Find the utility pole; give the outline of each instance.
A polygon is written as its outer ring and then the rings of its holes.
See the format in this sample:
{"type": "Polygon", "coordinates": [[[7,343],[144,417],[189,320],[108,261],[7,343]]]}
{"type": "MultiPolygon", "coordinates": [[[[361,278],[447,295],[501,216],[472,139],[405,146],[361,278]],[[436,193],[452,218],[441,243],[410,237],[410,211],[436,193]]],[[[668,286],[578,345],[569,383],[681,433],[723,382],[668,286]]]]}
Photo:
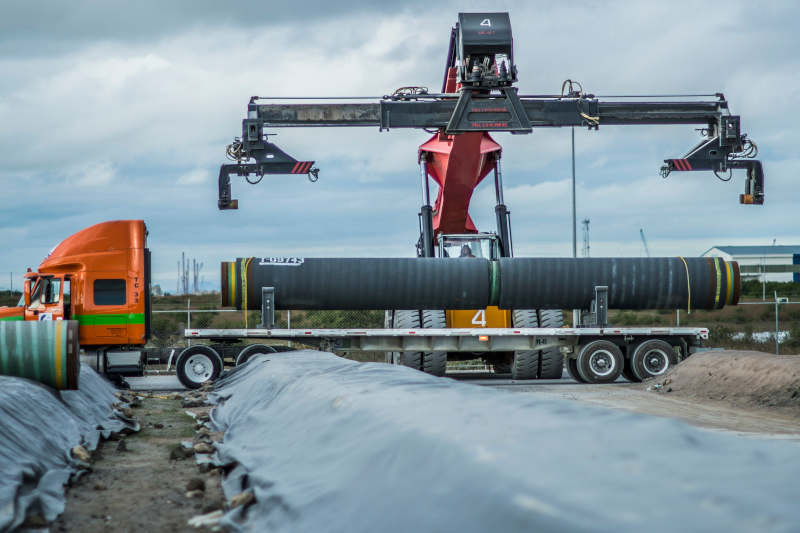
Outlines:
{"type": "Polygon", "coordinates": [[[572,211],[573,233],[573,258],[577,258],[577,231],[576,224],[577,226],[576,217],[576,185],[575,162],[575,129],[573,125],[571,134],[572,140],[572,211]]]}
{"type": "MultiPolygon", "coordinates": [[[[576,208],[576,186],[575,163],[575,130],[573,125],[571,134],[572,144],[572,202],[573,250],[573,258],[577,258],[577,231],[576,208]]],[[[573,327],[576,327],[580,325],[580,309],[573,309],[573,327]]]]}
{"type": "Polygon", "coordinates": [[[583,257],[588,258],[590,257],[589,232],[589,226],[590,220],[585,218],[582,222],[583,226],[583,248],[582,253],[583,257]]]}

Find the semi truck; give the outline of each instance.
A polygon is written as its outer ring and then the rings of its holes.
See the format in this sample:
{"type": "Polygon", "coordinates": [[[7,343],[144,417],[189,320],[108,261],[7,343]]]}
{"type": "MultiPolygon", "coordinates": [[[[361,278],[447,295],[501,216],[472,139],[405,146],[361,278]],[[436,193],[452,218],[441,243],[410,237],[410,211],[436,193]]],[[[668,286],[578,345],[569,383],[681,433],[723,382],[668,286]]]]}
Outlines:
{"type": "MultiPolygon", "coordinates": [[[[648,301],[644,306],[668,306],[683,302],[691,290],[695,308],[714,309],[738,303],[739,283],[738,264],[715,258],[664,259],[586,259],[439,258],[346,259],[248,258],[222,264],[222,305],[261,311],[262,323],[247,329],[186,329],[185,338],[208,342],[181,348],[174,362],[178,378],[187,388],[198,388],[206,381],[217,379],[225,367],[245,364],[254,354],[286,351],[291,348],[258,343],[268,340],[293,341],[331,351],[347,353],[382,351],[396,356],[445,352],[455,358],[481,353],[485,358],[522,351],[556,350],[566,358],[568,372],[581,383],[609,383],[622,375],[635,382],[663,373],[669,366],[702,349],[709,332],[705,327],[615,327],[607,322],[608,309],[621,301],[614,272],[632,268],[652,279],[652,272],[641,265],[652,265],[677,283],[646,290],[627,302],[648,301]],[[573,270],[583,280],[602,279],[608,286],[596,286],[579,327],[495,327],[490,321],[474,320],[468,328],[446,323],[370,329],[278,329],[273,322],[275,309],[387,308],[408,307],[420,312],[445,308],[451,313],[494,307],[507,317],[514,302],[538,302],[548,294],[517,288],[538,276],[529,269],[538,269],[544,279],[557,279],[551,271],[573,270]],[[422,270],[438,282],[432,291],[418,283],[422,270]],[[531,300],[520,300],[519,292],[529,293],[531,300]],[[358,290],[347,281],[356,275],[358,290]],[[359,269],[374,273],[370,276],[359,273],[359,269]]],[[[151,256],[147,245],[148,231],[143,220],[123,220],[98,223],[63,240],[44,259],[36,270],[25,273],[24,293],[17,307],[0,307],[0,321],[30,320],[43,321],[74,320],[78,325],[81,360],[124,386],[124,376],[143,376],[149,358],[160,355],[164,349],[145,347],[151,336],[151,256]]],[[[562,291],[577,307],[586,292],[562,291]]]]}

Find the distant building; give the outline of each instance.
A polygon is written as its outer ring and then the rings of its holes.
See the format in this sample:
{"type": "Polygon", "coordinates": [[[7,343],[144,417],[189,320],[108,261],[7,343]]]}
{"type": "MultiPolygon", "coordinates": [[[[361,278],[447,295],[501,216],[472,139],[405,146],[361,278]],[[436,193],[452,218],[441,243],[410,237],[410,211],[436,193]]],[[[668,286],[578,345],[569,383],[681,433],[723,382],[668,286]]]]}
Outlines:
{"type": "Polygon", "coordinates": [[[151,295],[156,296],[162,296],[162,290],[160,286],[161,285],[155,285],[151,286],[151,295]]]}
{"type": "MultiPolygon", "coordinates": [[[[714,247],[704,253],[701,257],[719,257],[729,261],[737,261],[740,266],[747,265],[800,265],[800,246],[774,245],[772,246],[720,246],[714,247]]],[[[800,282],[800,272],[792,273],[773,273],[767,272],[766,281],[786,282],[791,281],[800,282]]],[[[754,273],[742,273],[742,279],[761,279],[761,275],[754,273]]]]}

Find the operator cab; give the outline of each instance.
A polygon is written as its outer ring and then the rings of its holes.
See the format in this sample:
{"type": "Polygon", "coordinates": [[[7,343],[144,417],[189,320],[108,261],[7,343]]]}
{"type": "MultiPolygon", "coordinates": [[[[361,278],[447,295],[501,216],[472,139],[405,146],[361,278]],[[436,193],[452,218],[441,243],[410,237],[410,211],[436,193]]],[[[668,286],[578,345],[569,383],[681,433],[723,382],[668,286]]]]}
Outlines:
{"type": "Polygon", "coordinates": [[[496,234],[492,233],[478,233],[476,234],[456,234],[446,235],[440,234],[438,237],[437,256],[443,258],[457,258],[464,257],[483,258],[489,260],[496,260],[500,257],[499,248],[499,240],[496,234]]]}

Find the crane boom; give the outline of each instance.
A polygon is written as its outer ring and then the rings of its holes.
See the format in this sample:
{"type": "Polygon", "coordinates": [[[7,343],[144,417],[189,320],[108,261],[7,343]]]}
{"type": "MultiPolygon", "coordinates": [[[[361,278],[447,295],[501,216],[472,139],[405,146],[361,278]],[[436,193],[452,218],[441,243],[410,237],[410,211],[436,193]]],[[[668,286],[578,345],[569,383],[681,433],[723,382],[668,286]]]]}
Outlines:
{"type": "Polygon", "coordinates": [[[643,243],[646,255],[649,259],[651,257],[650,254],[646,241],[644,234],[642,229],[640,229],[640,233],[641,239],[643,243]]]}
{"type": "MultiPolygon", "coordinates": [[[[741,118],[731,112],[723,94],[706,95],[695,101],[646,101],[644,97],[622,97],[630,101],[618,101],[585,93],[580,85],[567,79],[558,95],[520,95],[514,84],[518,81],[509,13],[461,13],[451,34],[442,92],[435,95],[420,87],[406,87],[372,101],[357,103],[284,104],[276,99],[251,97],[242,127],[242,136],[227,151],[238,163],[221,166],[219,180],[219,209],[236,209],[239,203],[231,198],[230,175],[307,174],[315,180],[318,172],[312,162],[295,160],[265,140],[264,128],[295,127],[377,127],[379,131],[401,128],[423,129],[435,135],[420,147],[419,158],[423,176],[422,239],[429,240],[439,233],[477,233],[468,211],[473,190],[489,173],[494,172],[496,187],[501,187],[500,160],[501,148],[489,134],[504,132],[526,134],[537,128],[578,126],[596,130],[601,126],[699,124],[705,138],[681,158],[665,159],[660,173],[665,177],[675,171],[712,171],[719,174],[738,169],[746,169],[745,190],[738,200],[743,204],[764,204],[764,177],[761,162],[754,159],[757,147],[741,131],[741,118]],[[426,181],[428,175],[439,184],[439,194],[432,206],[428,198],[426,181]]],[[[499,236],[508,233],[508,212],[498,188],[496,210],[499,236]]],[[[419,247],[430,253],[432,242],[419,247]]]]}

